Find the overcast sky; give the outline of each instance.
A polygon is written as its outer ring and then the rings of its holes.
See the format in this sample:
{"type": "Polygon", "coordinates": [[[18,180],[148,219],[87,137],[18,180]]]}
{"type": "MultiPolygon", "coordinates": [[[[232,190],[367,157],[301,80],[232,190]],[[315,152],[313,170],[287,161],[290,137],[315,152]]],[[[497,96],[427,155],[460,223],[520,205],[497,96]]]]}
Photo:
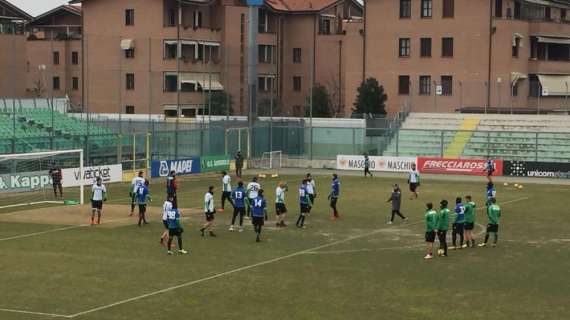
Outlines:
{"type": "Polygon", "coordinates": [[[58,6],[63,4],[67,4],[69,0],[8,0],[8,1],[29,14],[35,17],[58,6]]]}

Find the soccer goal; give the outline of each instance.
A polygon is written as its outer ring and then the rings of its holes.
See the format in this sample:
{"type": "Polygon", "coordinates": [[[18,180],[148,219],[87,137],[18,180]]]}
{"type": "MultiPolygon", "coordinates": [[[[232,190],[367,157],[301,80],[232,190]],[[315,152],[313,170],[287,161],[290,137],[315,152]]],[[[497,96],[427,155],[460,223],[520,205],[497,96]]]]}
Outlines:
{"type": "Polygon", "coordinates": [[[263,169],[277,169],[277,170],[281,169],[282,165],[282,151],[273,151],[269,152],[264,152],[262,155],[260,166],[263,169]]]}
{"type": "Polygon", "coordinates": [[[84,198],[83,155],[83,149],[69,150],[0,155],[0,209],[14,207],[46,203],[53,203],[84,204],[84,198]]]}

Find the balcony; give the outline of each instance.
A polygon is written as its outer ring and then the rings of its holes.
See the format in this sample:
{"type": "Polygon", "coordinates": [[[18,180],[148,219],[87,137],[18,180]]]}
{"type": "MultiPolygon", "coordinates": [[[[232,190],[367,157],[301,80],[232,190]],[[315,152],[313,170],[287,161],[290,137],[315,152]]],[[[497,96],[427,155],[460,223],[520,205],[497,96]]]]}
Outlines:
{"type": "Polygon", "coordinates": [[[563,23],[551,21],[544,21],[538,22],[533,20],[530,24],[529,30],[531,35],[543,35],[554,36],[567,37],[570,33],[570,23],[563,23]]]}
{"type": "Polygon", "coordinates": [[[529,59],[529,73],[534,74],[570,74],[570,60],[563,61],[549,60],[545,60],[529,59]]]}

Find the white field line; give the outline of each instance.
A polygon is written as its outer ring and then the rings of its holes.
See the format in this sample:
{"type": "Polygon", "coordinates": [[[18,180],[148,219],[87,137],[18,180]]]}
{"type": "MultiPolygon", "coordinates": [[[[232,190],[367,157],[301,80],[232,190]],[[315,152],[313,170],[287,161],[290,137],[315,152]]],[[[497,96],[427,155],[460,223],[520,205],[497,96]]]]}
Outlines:
{"type": "Polygon", "coordinates": [[[22,310],[8,309],[0,308],[0,312],[16,313],[21,314],[35,315],[40,316],[55,317],[64,318],[68,318],[68,316],[66,315],[57,314],[38,312],[22,310]]]}

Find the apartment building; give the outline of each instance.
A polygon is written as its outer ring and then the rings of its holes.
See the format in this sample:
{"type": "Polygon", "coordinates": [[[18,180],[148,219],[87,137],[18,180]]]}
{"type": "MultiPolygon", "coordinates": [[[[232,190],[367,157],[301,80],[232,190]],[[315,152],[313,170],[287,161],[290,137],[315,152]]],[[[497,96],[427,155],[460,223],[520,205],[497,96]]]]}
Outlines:
{"type": "Polygon", "coordinates": [[[26,62],[24,53],[26,40],[25,35],[24,24],[33,18],[30,15],[5,0],[0,0],[0,75],[0,97],[23,97],[25,94],[25,88],[24,84],[26,80],[24,69],[26,62]]]}
{"type": "MultiPolygon", "coordinates": [[[[169,116],[191,117],[206,113],[208,96],[217,92],[226,92],[231,99],[234,114],[246,114],[248,109],[247,66],[247,31],[248,27],[247,8],[241,0],[199,0],[179,2],[175,0],[137,0],[125,1],[103,0],[78,0],[71,3],[81,3],[83,16],[84,80],[84,104],[93,112],[148,113],[164,113],[169,116]]],[[[341,115],[351,108],[357,87],[362,79],[362,52],[363,48],[362,23],[362,6],[355,0],[269,0],[260,8],[258,30],[259,76],[257,80],[259,112],[266,112],[272,98],[276,114],[287,115],[302,114],[306,108],[310,85],[317,82],[327,86],[334,100],[335,113],[341,115]]]]}
{"type": "Polygon", "coordinates": [[[26,24],[27,36],[25,56],[26,60],[26,96],[31,97],[69,97],[72,106],[80,110],[81,102],[81,69],[82,57],[81,38],[82,34],[81,25],[81,10],[80,6],[63,5],[37,16],[26,24]]]}
{"type": "Polygon", "coordinates": [[[437,112],[451,112],[460,108],[492,112],[497,109],[526,111],[568,109],[567,87],[570,83],[570,19],[566,17],[570,6],[570,1],[526,0],[373,0],[365,3],[366,44],[365,61],[366,75],[377,77],[389,96],[387,104],[390,113],[396,112],[405,104],[409,103],[414,111],[437,112]]]}

